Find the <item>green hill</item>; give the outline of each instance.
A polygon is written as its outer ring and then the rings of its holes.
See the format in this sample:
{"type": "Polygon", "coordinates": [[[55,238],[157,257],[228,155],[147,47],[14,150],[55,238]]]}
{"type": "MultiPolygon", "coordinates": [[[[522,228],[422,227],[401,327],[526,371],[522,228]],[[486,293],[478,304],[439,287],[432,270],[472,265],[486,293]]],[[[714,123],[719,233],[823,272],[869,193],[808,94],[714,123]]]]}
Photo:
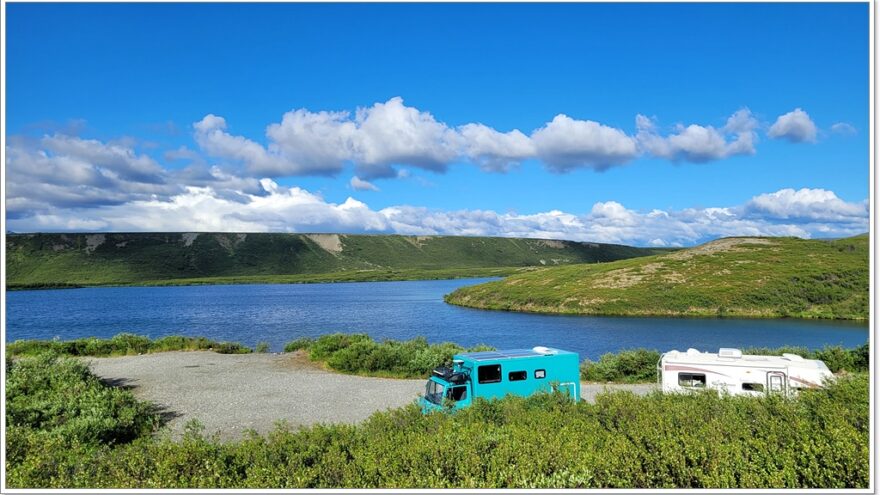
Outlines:
{"type": "Polygon", "coordinates": [[[548,313],[596,315],[778,317],[868,319],[869,295],[869,240],[866,234],[857,237],[835,240],[805,240],[793,238],[724,238],[693,248],[667,254],[594,265],[576,265],[541,269],[508,277],[503,280],[460,289],[445,297],[449,303],[477,308],[548,313]]]}
{"type": "Polygon", "coordinates": [[[105,234],[10,234],[6,236],[7,259],[7,287],[14,288],[62,287],[66,286],[273,282],[285,283],[306,282],[444,278],[508,275],[529,267],[610,261],[654,254],[659,251],[618,245],[549,240],[478,237],[253,233],[228,234],[210,233],[109,233],[105,234]]]}

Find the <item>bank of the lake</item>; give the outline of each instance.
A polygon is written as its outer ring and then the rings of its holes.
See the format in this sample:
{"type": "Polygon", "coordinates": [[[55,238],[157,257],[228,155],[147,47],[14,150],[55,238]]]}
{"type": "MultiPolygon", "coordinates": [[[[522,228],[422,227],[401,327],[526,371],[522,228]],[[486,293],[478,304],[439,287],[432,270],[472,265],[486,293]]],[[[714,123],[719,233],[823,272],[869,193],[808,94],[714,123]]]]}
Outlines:
{"type": "Polygon", "coordinates": [[[286,343],[301,337],[315,337],[330,333],[365,333],[377,340],[407,340],[423,335],[430,343],[455,342],[468,348],[483,343],[498,348],[518,348],[545,345],[578,351],[582,358],[597,359],[604,353],[642,347],[661,350],[694,348],[713,351],[720,347],[765,347],[800,346],[815,349],[836,344],[851,349],[868,341],[868,324],[838,321],[785,319],[758,320],[723,318],[632,318],[561,316],[475,310],[443,303],[443,296],[463,286],[492,281],[488,279],[451,280],[294,285],[252,285],[90,288],[66,290],[19,291],[7,293],[7,342],[22,339],[74,339],[92,336],[108,338],[124,331],[156,338],[171,335],[203,336],[213,340],[239,342],[252,348],[261,342],[268,342],[271,351],[281,351],[286,343]]]}
{"type": "Polygon", "coordinates": [[[689,316],[698,317],[797,318],[867,320],[869,315],[869,239],[867,234],[838,240],[808,240],[796,238],[766,237],[723,238],[700,246],[662,255],[597,264],[556,267],[511,276],[503,280],[458,289],[446,298],[448,303],[482,309],[559,314],[635,316],[689,316]]]}

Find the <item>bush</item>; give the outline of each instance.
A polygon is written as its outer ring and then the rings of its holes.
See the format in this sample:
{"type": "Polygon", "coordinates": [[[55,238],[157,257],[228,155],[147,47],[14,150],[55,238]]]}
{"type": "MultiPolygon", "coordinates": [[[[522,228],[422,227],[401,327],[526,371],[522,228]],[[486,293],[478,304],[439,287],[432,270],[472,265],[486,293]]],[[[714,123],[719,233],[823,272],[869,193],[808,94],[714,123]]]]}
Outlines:
{"type": "Polygon", "coordinates": [[[480,345],[467,349],[452,343],[429,344],[423,336],[407,341],[386,340],[380,343],[372,340],[367,334],[345,334],[337,333],[322,336],[317,339],[301,338],[286,344],[284,348],[286,353],[302,349],[309,351],[311,360],[324,362],[332,369],[348,373],[387,376],[403,378],[420,378],[428,376],[434,368],[450,362],[455,353],[494,350],[490,346],[480,345]]]}
{"type": "Polygon", "coordinates": [[[298,350],[307,350],[314,344],[314,339],[307,337],[303,337],[287,343],[284,347],[284,352],[294,352],[298,350]]]}
{"type": "Polygon", "coordinates": [[[253,351],[251,349],[239,343],[235,342],[220,342],[215,345],[213,349],[216,352],[222,354],[243,354],[250,353],[253,351]]]}
{"type": "Polygon", "coordinates": [[[203,337],[167,336],[152,341],[148,337],[125,333],[121,333],[109,339],[101,339],[94,337],[83,338],[68,341],[50,340],[19,340],[7,345],[7,356],[32,356],[47,352],[71,356],[92,356],[99,357],[143,354],[147,353],[186,350],[208,350],[213,349],[223,353],[234,353],[251,352],[249,349],[237,343],[220,343],[203,337]]]}
{"type": "Polygon", "coordinates": [[[159,417],[151,405],[137,401],[130,392],[118,388],[108,387],[92,374],[86,364],[76,360],[51,354],[44,354],[36,357],[19,358],[9,363],[6,385],[7,415],[7,427],[21,438],[37,435],[58,437],[58,441],[74,443],[110,445],[127,442],[151,432],[158,425],[159,417]]]}
{"type": "Polygon", "coordinates": [[[600,394],[595,404],[571,402],[553,394],[488,401],[478,399],[472,407],[457,412],[423,415],[415,405],[375,414],[359,425],[319,425],[293,430],[282,426],[266,436],[252,435],[238,442],[223,443],[204,436],[194,424],[181,441],[143,436],[131,442],[97,448],[94,444],[60,443],[58,436],[23,435],[14,429],[8,436],[7,482],[10,487],[217,488],[622,488],[630,490],[640,488],[867,488],[869,483],[869,379],[865,373],[843,378],[825,389],[804,391],[798,399],[734,397],[708,393],[637,396],[626,392],[600,394]]]}
{"type": "Polygon", "coordinates": [[[267,342],[260,342],[256,345],[255,349],[255,353],[268,353],[270,348],[269,343],[267,342]]]}
{"type": "Polygon", "coordinates": [[[607,353],[601,356],[597,363],[586,359],[581,365],[581,379],[589,381],[612,382],[624,382],[631,383],[656,381],[657,370],[657,364],[660,358],[660,353],[653,350],[641,349],[619,351],[617,354],[607,353]]]}

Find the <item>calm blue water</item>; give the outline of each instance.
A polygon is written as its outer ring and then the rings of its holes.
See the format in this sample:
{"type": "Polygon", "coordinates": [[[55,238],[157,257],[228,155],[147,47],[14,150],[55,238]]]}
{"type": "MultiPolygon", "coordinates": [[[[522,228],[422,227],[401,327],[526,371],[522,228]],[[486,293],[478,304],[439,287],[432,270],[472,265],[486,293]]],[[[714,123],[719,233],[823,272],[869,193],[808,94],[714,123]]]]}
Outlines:
{"type": "Polygon", "coordinates": [[[839,344],[850,348],[868,341],[868,325],[826,321],[591,317],[551,316],[476,310],[444,304],[442,296],[461,286],[476,284],[489,279],[286,285],[237,285],[213,286],[98,288],[7,292],[7,342],[22,339],[70,339],[89,336],[108,337],[124,331],[155,337],[173,334],[209,337],[218,340],[238,341],[251,346],[261,341],[269,342],[273,350],[281,350],[284,343],[302,336],[314,336],[334,332],[364,332],[376,339],[406,339],[424,335],[430,342],[451,341],[467,346],[482,343],[501,348],[552,346],[580,352],[582,358],[596,358],[603,353],[626,348],[643,347],[665,350],[693,347],[703,350],[732,347],[798,345],[813,348],[839,344]]]}

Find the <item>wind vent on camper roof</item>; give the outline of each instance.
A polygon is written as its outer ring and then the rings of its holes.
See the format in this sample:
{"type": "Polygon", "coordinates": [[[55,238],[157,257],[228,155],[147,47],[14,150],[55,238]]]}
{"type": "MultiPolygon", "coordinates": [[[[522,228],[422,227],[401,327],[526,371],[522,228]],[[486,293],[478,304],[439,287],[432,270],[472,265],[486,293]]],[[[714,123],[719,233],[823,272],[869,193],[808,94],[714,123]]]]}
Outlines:
{"type": "Polygon", "coordinates": [[[732,358],[741,358],[742,354],[741,350],[734,348],[720,348],[718,354],[719,357],[732,358]]]}
{"type": "Polygon", "coordinates": [[[804,361],[803,357],[799,355],[787,353],[782,353],[782,357],[789,360],[790,361],[804,361]]]}
{"type": "Polygon", "coordinates": [[[696,355],[700,354],[700,351],[696,349],[692,348],[688,348],[686,352],[686,355],[696,355]]]}
{"type": "Polygon", "coordinates": [[[537,346],[533,348],[533,351],[540,354],[544,354],[548,355],[551,354],[555,354],[556,352],[555,350],[544,346],[537,346]]]}

